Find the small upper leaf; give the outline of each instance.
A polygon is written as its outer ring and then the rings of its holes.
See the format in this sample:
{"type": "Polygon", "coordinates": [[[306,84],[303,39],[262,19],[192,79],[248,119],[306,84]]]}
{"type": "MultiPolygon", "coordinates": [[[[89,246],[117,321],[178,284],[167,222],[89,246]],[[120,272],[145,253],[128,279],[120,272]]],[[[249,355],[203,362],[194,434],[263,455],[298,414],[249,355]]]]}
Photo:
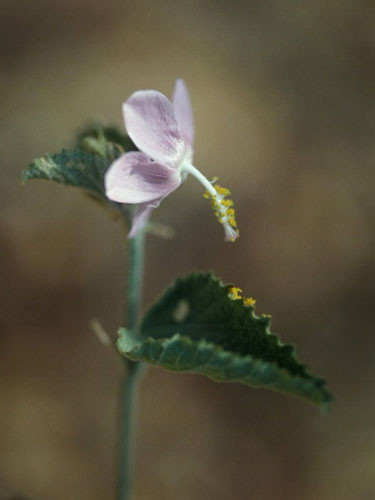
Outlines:
{"type": "Polygon", "coordinates": [[[77,139],[77,147],[91,151],[96,152],[98,151],[98,143],[101,152],[103,143],[104,142],[115,144],[121,147],[126,152],[135,151],[139,150],[137,148],[128,136],[115,126],[103,126],[94,124],[87,127],[80,132],[79,133],[77,139]]]}
{"type": "Polygon", "coordinates": [[[103,128],[99,126],[88,128],[79,134],[76,149],[63,149],[60,153],[46,155],[33,161],[23,173],[23,180],[40,179],[45,179],[80,188],[84,190],[89,194],[113,206],[117,204],[110,201],[105,195],[104,180],[105,173],[113,161],[119,157],[124,151],[131,151],[136,148],[128,137],[120,132],[114,127],[103,128]]]}
{"type": "Polygon", "coordinates": [[[45,179],[72,186],[78,187],[86,190],[92,194],[101,198],[105,198],[103,179],[110,162],[106,157],[90,153],[79,149],[73,150],[64,149],[60,153],[54,154],[47,154],[43,157],[37,159],[32,162],[23,174],[24,181],[32,179],[45,179]]]}
{"type": "Polygon", "coordinates": [[[205,374],[214,380],[240,382],[256,387],[263,387],[302,397],[326,409],[332,397],[325,387],[324,379],[314,377],[307,371],[306,366],[297,361],[293,346],[282,344],[276,335],[270,332],[270,316],[256,316],[251,301],[242,299],[236,294],[231,293],[231,286],[225,286],[210,274],[193,274],[176,282],[146,314],[137,336],[122,328],[118,344],[119,351],[132,360],[142,360],[173,370],[205,374]]]}

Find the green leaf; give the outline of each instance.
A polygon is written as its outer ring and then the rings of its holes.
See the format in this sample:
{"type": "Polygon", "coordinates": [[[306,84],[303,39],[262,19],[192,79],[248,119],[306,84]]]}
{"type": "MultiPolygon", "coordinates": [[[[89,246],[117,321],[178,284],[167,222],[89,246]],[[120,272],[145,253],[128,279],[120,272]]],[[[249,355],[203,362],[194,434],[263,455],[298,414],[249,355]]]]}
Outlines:
{"type": "Polygon", "coordinates": [[[47,154],[33,161],[23,173],[23,180],[40,179],[51,180],[63,184],[80,188],[84,190],[90,195],[112,207],[119,208],[119,204],[112,202],[106,198],[104,186],[104,175],[111,163],[125,151],[132,151],[137,149],[129,138],[115,127],[104,127],[96,125],[87,128],[78,134],[75,149],[64,149],[60,152],[55,154],[47,154]]]}
{"type": "Polygon", "coordinates": [[[146,314],[141,324],[139,334],[135,335],[121,328],[118,343],[120,353],[133,360],[142,360],[171,370],[203,374],[217,381],[241,382],[256,387],[262,387],[304,398],[320,406],[323,410],[327,409],[332,397],[325,387],[324,379],[313,377],[297,359],[292,345],[283,345],[278,337],[270,332],[270,316],[256,316],[251,301],[239,298],[238,289],[233,289],[231,285],[225,286],[216,278],[210,274],[192,274],[175,282],[146,314]]]}
{"type": "Polygon", "coordinates": [[[102,145],[103,141],[119,145],[125,152],[138,151],[138,149],[127,135],[115,126],[103,126],[99,124],[92,124],[85,128],[78,134],[77,143],[77,147],[93,152],[102,151],[102,145]]]}
{"type": "Polygon", "coordinates": [[[34,179],[44,179],[83,189],[93,196],[97,197],[103,201],[109,202],[105,195],[104,184],[104,175],[109,166],[120,153],[119,147],[111,145],[111,149],[107,149],[104,155],[90,153],[81,149],[64,149],[60,152],[56,154],[48,154],[33,161],[23,173],[23,181],[34,179]]]}

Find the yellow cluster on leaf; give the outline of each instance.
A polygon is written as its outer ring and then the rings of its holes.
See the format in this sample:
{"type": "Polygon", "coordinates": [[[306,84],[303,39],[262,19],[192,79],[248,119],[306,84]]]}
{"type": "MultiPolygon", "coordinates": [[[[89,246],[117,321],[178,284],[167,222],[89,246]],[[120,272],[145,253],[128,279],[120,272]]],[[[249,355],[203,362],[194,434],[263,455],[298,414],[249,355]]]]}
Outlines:
{"type": "MultiPolygon", "coordinates": [[[[213,187],[216,191],[216,195],[206,191],[203,197],[211,200],[211,205],[219,222],[226,227],[226,232],[230,241],[235,241],[238,235],[238,230],[237,223],[235,217],[235,211],[233,207],[234,204],[232,200],[227,198],[231,194],[229,189],[222,187],[218,184],[214,184],[213,187]]],[[[217,182],[217,178],[214,178],[213,182],[217,182]]]]}
{"type": "Polygon", "coordinates": [[[251,298],[242,297],[241,293],[243,289],[236,287],[231,287],[229,290],[229,295],[232,300],[235,300],[242,299],[244,305],[250,307],[254,307],[256,303],[256,300],[250,297],[251,298]]]}

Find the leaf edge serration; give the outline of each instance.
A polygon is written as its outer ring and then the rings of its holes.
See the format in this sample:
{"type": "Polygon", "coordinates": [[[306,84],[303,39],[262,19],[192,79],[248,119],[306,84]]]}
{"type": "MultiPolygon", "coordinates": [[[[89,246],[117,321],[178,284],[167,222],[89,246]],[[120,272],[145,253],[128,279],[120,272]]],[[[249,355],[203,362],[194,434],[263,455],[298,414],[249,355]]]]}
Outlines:
{"type": "Polygon", "coordinates": [[[333,397],[324,387],[325,379],[306,379],[302,377],[289,374],[287,370],[283,370],[275,363],[271,363],[256,359],[249,354],[244,356],[225,350],[220,346],[205,340],[195,341],[176,332],[172,337],[155,339],[150,337],[138,342],[125,328],[120,328],[117,346],[120,353],[133,361],[143,361],[165,369],[177,372],[204,375],[217,382],[228,382],[245,384],[254,388],[267,389],[306,400],[320,407],[321,411],[326,414],[329,410],[333,397]],[[265,383],[265,375],[269,379],[265,383]]]}

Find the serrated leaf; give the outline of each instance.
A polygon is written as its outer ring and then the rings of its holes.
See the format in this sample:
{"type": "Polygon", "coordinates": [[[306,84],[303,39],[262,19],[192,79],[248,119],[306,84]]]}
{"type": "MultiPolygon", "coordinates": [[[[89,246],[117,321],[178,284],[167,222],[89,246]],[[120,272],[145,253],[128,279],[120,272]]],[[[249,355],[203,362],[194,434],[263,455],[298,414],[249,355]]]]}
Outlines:
{"type": "Polygon", "coordinates": [[[270,318],[266,316],[257,317],[253,307],[245,305],[243,298],[236,299],[230,291],[231,285],[225,286],[216,278],[210,274],[193,274],[178,280],[146,314],[140,328],[140,332],[137,336],[121,328],[118,343],[119,352],[133,360],[142,360],[171,370],[203,374],[215,380],[245,383],[254,387],[262,387],[301,397],[310,401],[326,409],[333,396],[325,388],[324,379],[314,377],[308,372],[306,367],[297,360],[294,349],[291,345],[283,345],[278,337],[270,332],[270,318]]]}
{"type": "Polygon", "coordinates": [[[80,188],[86,191],[90,195],[112,207],[119,208],[119,204],[112,202],[105,197],[104,176],[111,163],[125,151],[133,151],[138,150],[129,137],[114,126],[104,127],[100,125],[91,125],[80,132],[77,137],[75,149],[64,149],[60,152],[55,154],[47,154],[33,161],[23,173],[23,181],[35,179],[42,179],[51,180],[63,184],[80,188]]]}
{"type": "Polygon", "coordinates": [[[96,154],[78,149],[73,150],[69,149],[64,149],[60,152],[56,154],[48,154],[33,161],[23,173],[23,181],[34,179],[44,179],[83,189],[92,195],[97,197],[103,201],[109,202],[105,195],[104,184],[104,175],[109,166],[121,153],[117,146],[109,145],[105,155],[96,154]]]}

